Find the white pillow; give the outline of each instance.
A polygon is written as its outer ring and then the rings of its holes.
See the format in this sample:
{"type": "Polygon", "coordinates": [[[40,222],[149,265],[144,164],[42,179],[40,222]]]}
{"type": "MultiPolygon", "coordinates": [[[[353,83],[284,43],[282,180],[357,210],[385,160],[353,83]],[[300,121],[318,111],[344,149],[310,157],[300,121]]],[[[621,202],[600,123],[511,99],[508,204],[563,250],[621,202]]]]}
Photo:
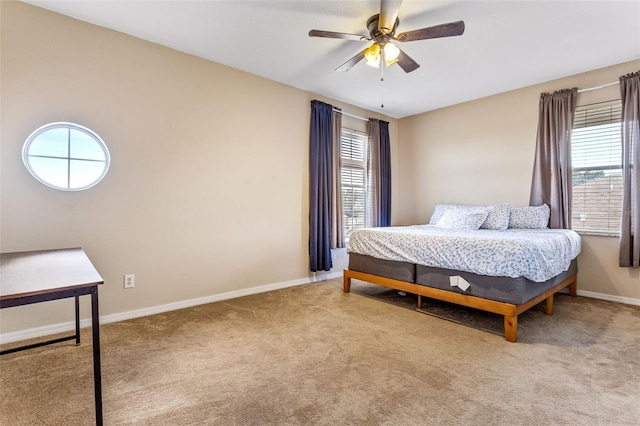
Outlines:
{"type": "Polygon", "coordinates": [[[445,213],[450,210],[463,210],[463,211],[483,209],[483,206],[477,206],[457,204],[437,204],[434,208],[429,224],[436,225],[445,213]]]}
{"type": "Polygon", "coordinates": [[[483,224],[482,223],[481,229],[498,230],[506,230],[509,226],[510,216],[511,212],[511,208],[508,203],[504,203],[504,204],[486,207],[488,214],[487,218],[483,224]]]}
{"type": "Polygon", "coordinates": [[[485,209],[489,212],[486,221],[481,226],[482,229],[500,230],[506,230],[509,226],[509,219],[511,208],[509,203],[499,205],[486,207],[478,206],[455,204],[437,204],[434,208],[429,224],[436,225],[445,213],[450,210],[473,211],[480,209],[485,209]]]}
{"type": "Polygon", "coordinates": [[[430,224],[435,226],[447,210],[455,208],[465,207],[457,204],[437,204],[434,208],[429,223],[430,224]]]}
{"type": "Polygon", "coordinates": [[[509,228],[528,229],[546,229],[548,226],[550,215],[550,209],[548,205],[544,204],[540,206],[532,206],[516,208],[512,208],[509,223],[509,228]]]}
{"type": "Polygon", "coordinates": [[[478,230],[483,223],[487,219],[488,211],[485,209],[478,208],[473,210],[463,209],[450,209],[445,212],[437,223],[436,227],[449,229],[472,230],[478,230]]]}

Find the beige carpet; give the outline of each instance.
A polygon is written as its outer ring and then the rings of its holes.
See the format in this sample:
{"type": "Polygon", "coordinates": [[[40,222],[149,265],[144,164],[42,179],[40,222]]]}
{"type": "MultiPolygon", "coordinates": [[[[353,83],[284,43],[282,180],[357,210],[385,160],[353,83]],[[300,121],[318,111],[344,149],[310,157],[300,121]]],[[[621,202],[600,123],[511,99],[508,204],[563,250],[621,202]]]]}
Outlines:
{"type": "MultiPolygon", "coordinates": [[[[536,313],[520,321],[519,342],[514,344],[497,335],[355,294],[342,294],[341,279],[318,283],[102,326],[102,361],[105,425],[293,425],[314,424],[337,425],[420,425],[640,425],[640,308],[585,298],[558,297],[554,317],[536,313]]],[[[90,334],[86,329],[80,348],[69,342],[0,357],[0,425],[91,425],[94,420],[90,334]]]]}

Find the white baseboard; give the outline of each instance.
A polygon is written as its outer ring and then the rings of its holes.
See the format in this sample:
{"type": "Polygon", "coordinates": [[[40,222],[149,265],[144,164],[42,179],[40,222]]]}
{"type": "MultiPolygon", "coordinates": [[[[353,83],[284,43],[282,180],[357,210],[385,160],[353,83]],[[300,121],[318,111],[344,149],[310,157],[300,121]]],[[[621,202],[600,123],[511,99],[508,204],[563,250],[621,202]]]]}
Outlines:
{"type": "MultiPolygon", "coordinates": [[[[228,292],[200,298],[187,300],[125,312],[100,316],[100,323],[104,324],[157,314],[215,302],[292,287],[342,277],[342,271],[331,273],[318,273],[306,278],[271,284],[240,290],[228,292]]],[[[33,328],[15,332],[0,334],[0,344],[8,343],[60,333],[71,332],[75,331],[75,322],[71,321],[47,326],[33,328]]],[[[91,318],[81,319],[81,328],[91,327],[91,318]]]]}
{"type": "Polygon", "coordinates": [[[580,296],[597,299],[615,302],[625,304],[640,306],[640,299],[618,296],[611,295],[593,292],[588,291],[584,291],[578,290],[577,292],[578,296],[580,296]]]}
{"type": "MultiPolygon", "coordinates": [[[[316,274],[311,277],[228,292],[210,296],[182,301],[131,311],[101,316],[100,320],[101,324],[117,322],[171,311],[220,301],[292,287],[342,277],[342,271],[337,272],[316,274]]],[[[69,332],[75,330],[75,323],[73,321],[8,333],[0,334],[0,344],[8,343],[60,333],[69,332]]],[[[585,297],[633,305],[640,306],[640,299],[617,296],[587,291],[578,290],[578,295],[585,297]]],[[[91,318],[81,319],[81,328],[91,327],[91,318]]]]}

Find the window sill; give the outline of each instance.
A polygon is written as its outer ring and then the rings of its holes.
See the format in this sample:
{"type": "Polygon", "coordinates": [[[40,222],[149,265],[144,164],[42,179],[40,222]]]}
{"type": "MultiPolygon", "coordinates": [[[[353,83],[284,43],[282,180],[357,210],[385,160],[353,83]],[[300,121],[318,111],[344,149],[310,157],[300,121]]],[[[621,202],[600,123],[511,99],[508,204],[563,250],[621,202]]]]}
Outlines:
{"type": "Polygon", "coordinates": [[[605,233],[591,232],[581,231],[573,230],[581,236],[590,236],[604,237],[619,238],[620,234],[605,233]]]}

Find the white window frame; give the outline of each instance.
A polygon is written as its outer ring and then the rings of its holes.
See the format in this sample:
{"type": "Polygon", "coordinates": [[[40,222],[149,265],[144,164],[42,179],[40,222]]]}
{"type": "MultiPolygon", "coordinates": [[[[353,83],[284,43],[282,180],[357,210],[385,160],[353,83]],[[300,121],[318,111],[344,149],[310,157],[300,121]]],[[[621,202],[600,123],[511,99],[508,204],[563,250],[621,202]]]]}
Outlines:
{"type": "Polygon", "coordinates": [[[99,183],[107,174],[110,164],[110,157],[108,149],[100,136],[90,129],[75,123],[65,122],[55,122],[44,125],[33,132],[25,141],[22,154],[24,165],[32,176],[41,183],[53,189],[64,191],[80,191],[88,189],[99,183]]]}
{"type": "Polygon", "coordinates": [[[572,134],[572,229],[583,235],[591,235],[619,237],[622,212],[622,167],[621,116],[621,100],[615,100],[581,106],[576,109],[572,134]]]}
{"type": "Polygon", "coordinates": [[[343,222],[345,241],[347,241],[354,230],[366,227],[367,187],[367,156],[368,136],[366,133],[349,128],[343,127],[341,131],[340,146],[340,177],[342,186],[343,214],[343,222]],[[349,169],[362,172],[362,182],[360,183],[345,181],[347,177],[345,173],[345,169],[349,169]],[[361,208],[357,208],[354,202],[357,198],[356,191],[360,191],[363,195],[361,208]],[[360,152],[355,152],[355,156],[352,148],[354,143],[360,144],[361,148],[360,152]],[[349,192],[351,196],[351,200],[346,196],[349,192]]]}

